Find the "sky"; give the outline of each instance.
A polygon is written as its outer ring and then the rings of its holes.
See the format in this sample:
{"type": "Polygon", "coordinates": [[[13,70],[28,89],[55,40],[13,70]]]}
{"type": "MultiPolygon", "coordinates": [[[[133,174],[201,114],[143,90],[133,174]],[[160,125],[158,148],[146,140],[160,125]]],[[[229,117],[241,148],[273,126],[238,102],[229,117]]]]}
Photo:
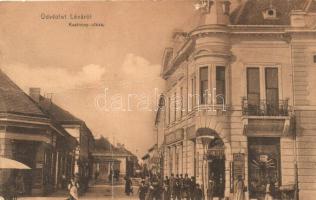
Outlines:
{"type": "Polygon", "coordinates": [[[186,30],[195,24],[199,14],[194,8],[194,0],[181,1],[177,0],[144,0],[140,1],[70,2],[0,2],[0,67],[10,77],[27,93],[30,87],[40,87],[42,94],[51,96],[53,101],[84,121],[92,131],[96,138],[103,136],[116,143],[123,143],[131,151],[141,157],[155,142],[154,119],[155,114],[154,110],[155,100],[163,90],[164,82],[160,77],[163,49],[172,45],[171,37],[174,30],[186,30]],[[66,15],[68,19],[42,19],[43,16],[66,15]],[[90,19],[75,20],[70,16],[81,15],[90,15],[90,19]],[[89,27],[77,26],[70,26],[69,23],[89,24],[89,27]],[[102,26],[91,26],[95,23],[104,25],[102,26]]]}

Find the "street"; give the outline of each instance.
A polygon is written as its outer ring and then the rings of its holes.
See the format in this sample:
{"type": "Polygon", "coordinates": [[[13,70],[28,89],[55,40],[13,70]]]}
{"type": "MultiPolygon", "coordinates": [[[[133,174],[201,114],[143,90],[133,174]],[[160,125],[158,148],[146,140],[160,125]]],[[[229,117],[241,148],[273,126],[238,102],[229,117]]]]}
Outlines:
{"type": "MultiPolygon", "coordinates": [[[[103,185],[95,185],[90,188],[86,194],[80,197],[80,199],[86,200],[103,199],[107,200],[113,199],[117,199],[121,200],[126,199],[138,199],[137,192],[137,188],[134,188],[134,195],[130,196],[126,196],[124,192],[124,185],[116,185],[114,186],[102,184],[103,185]]],[[[23,197],[17,199],[21,200],[63,200],[67,199],[67,195],[65,194],[54,194],[48,197],[23,197]]]]}

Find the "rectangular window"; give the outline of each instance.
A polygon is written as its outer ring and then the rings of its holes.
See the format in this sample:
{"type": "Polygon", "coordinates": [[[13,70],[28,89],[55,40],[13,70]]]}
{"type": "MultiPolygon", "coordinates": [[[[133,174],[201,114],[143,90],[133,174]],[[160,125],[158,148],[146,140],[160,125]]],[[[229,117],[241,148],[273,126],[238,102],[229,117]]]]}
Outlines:
{"type": "Polygon", "coordinates": [[[248,110],[249,114],[257,114],[260,108],[260,85],[259,68],[247,68],[247,92],[248,106],[248,110]]]}
{"type": "Polygon", "coordinates": [[[183,87],[181,87],[180,90],[180,99],[181,97],[180,102],[180,110],[181,108],[180,113],[180,118],[182,118],[183,114],[183,107],[184,103],[183,100],[184,102],[183,93],[183,87]]]}
{"type": "Polygon", "coordinates": [[[196,89],[196,77],[194,76],[191,81],[191,96],[192,94],[191,99],[191,109],[193,110],[196,104],[196,91],[195,93],[196,89]]]}
{"type": "Polygon", "coordinates": [[[279,110],[279,94],[278,89],[279,91],[278,84],[278,68],[272,68],[268,67],[270,68],[265,68],[265,72],[266,92],[266,109],[267,115],[277,115],[279,110]]]}
{"type": "Polygon", "coordinates": [[[175,91],[174,96],[174,121],[176,121],[177,117],[177,95],[175,91]]]}
{"type": "Polygon", "coordinates": [[[200,102],[201,104],[205,104],[207,103],[208,89],[208,67],[203,67],[201,68],[200,69],[200,95],[199,93],[200,97],[200,102]]]}
{"type": "Polygon", "coordinates": [[[179,172],[179,151],[178,147],[175,147],[176,151],[175,157],[176,155],[175,162],[175,166],[176,174],[180,173],[179,172]]]}
{"type": "Polygon", "coordinates": [[[173,174],[173,152],[172,148],[169,147],[169,162],[170,176],[171,174],[172,172],[173,174]]]}
{"type": "Polygon", "coordinates": [[[172,98],[168,97],[168,124],[170,124],[171,120],[171,99],[172,98]]]}
{"type": "Polygon", "coordinates": [[[225,104],[226,98],[226,86],[225,71],[225,67],[221,66],[217,66],[216,69],[216,103],[219,104],[225,104]]]}

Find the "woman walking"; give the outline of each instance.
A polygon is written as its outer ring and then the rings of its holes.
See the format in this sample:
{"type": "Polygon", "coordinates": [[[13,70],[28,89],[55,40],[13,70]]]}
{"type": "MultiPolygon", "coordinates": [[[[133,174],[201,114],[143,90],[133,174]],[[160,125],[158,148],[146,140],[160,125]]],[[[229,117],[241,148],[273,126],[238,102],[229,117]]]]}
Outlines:
{"type": "Polygon", "coordinates": [[[69,193],[70,197],[69,196],[68,200],[76,200],[80,199],[78,197],[78,190],[79,186],[77,182],[76,184],[76,182],[72,177],[71,181],[68,186],[69,193]]]}
{"type": "Polygon", "coordinates": [[[245,198],[244,192],[245,188],[244,183],[242,177],[243,176],[238,176],[238,178],[235,184],[234,189],[234,200],[244,200],[245,198]]]}
{"type": "Polygon", "coordinates": [[[132,182],[130,178],[131,177],[126,177],[125,180],[126,181],[125,184],[125,191],[126,195],[130,196],[131,193],[133,193],[132,188],[132,182]]]}

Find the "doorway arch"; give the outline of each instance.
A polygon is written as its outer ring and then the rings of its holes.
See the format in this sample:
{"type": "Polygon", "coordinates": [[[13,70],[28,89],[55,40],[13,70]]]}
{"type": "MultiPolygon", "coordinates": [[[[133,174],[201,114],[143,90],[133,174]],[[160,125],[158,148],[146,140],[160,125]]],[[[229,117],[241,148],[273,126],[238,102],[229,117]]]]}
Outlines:
{"type": "MultiPolygon", "coordinates": [[[[229,141],[227,138],[223,137],[216,131],[212,129],[208,128],[198,128],[196,134],[196,140],[203,144],[203,163],[202,172],[204,177],[202,180],[204,186],[204,190],[208,191],[213,194],[214,197],[218,197],[222,198],[230,196],[230,179],[231,157],[231,149],[229,141]],[[210,190],[212,183],[213,185],[212,192],[210,190]]],[[[207,195],[207,192],[204,194],[207,195]]]]}

